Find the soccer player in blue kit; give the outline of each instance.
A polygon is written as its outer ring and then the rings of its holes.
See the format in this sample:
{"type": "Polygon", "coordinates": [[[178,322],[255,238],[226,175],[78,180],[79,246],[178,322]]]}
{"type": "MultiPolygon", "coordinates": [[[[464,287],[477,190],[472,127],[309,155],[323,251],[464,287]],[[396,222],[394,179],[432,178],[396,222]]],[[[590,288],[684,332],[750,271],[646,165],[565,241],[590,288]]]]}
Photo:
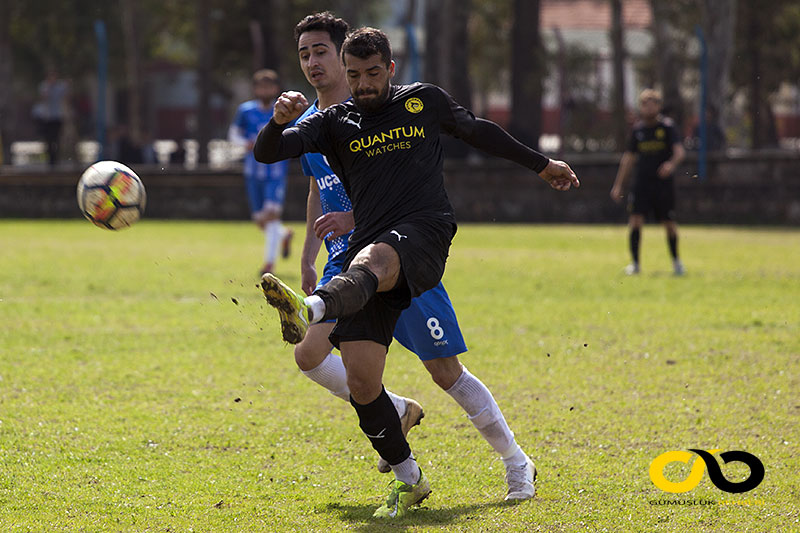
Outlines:
{"type": "MultiPolygon", "coordinates": [[[[381,517],[398,517],[430,494],[430,486],[408,447],[397,408],[380,382],[391,335],[404,336],[396,327],[404,310],[432,289],[437,291],[455,224],[441,181],[441,153],[435,121],[442,120],[442,129],[461,134],[469,143],[532,167],[556,189],[565,190],[579,182],[565,163],[551,161],[517,142],[490,122],[488,142],[515,143],[511,148],[485,144],[468,132],[474,118],[439,89],[425,84],[392,87],[389,81],[395,70],[387,38],[379,30],[359,29],[342,43],[344,64],[339,62],[337,35],[323,23],[316,25],[313,17],[326,18],[330,14],[319,14],[300,22],[296,31],[301,67],[318,93],[317,112],[312,111],[293,128],[283,128],[305,108],[305,99],[298,93],[284,93],[276,102],[274,119],[260,133],[254,151],[258,160],[269,161],[323,151],[333,172],[322,169],[322,185],[334,184],[334,175],[353,199],[354,233],[350,235],[341,271],[304,300],[269,273],[261,279],[268,302],[279,310],[284,339],[301,347],[312,329],[335,317],[337,321],[322,352],[326,361],[337,360],[328,355],[331,344],[339,348],[342,355],[339,379],[349,390],[349,398],[359,417],[359,426],[396,476],[386,501],[374,514],[381,517]],[[419,137],[366,151],[367,141],[382,137],[360,130],[376,120],[396,123],[409,115],[423,124],[385,130],[383,138],[419,137]],[[420,150],[420,160],[405,151],[393,164],[387,159],[364,160],[394,150],[420,150]],[[423,182],[396,180],[410,162],[423,182]],[[347,92],[333,92],[348,86],[354,100],[346,100],[347,92]],[[384,173],[364,162],[387,166],[384,173]],[[305,143],[305,133],[321,144],[305,143]],[[338,135],[335,128],[347,128],[348,135],[338,135]],[[391,100],[392,115],[383,113],[391,100]],[[459,117],[447,118],[448,108],[459,117]],[[344,86],[337,80],[346,73],[344,86]]],[[[482,435],[505,458],[510,499],[526,499],[534,495],[535,466],[517,444],[489,390],[463,367],[455,354],[448,354],[422,361],[433,377],[465,410],[482,435]]],[[[316,238],[343,235],[353,226],[343,215],[328,214],[316,219],[311,227],[316,238]]],[[[419,339],[438,336],[445,332],[425,324],[419,339]]],[[[451,305],[440,303],[434,309],[452,313],[454,328],[458,331],[451,305]]],[[[303,291],[310,292],[310,275],[303,275],[303,291]]],[[[315,250],[304,251],[304,259],[315,255],[320,245],[318,240],[315,250]]]]}
{"type": "Polygon", "coordinates": [[[288,168],[288,161],[265,164],[257,162],[251,152],[258,132],[272,118],[274,101],[280,93],[280,81],[276,72],[269,69],[255,71],[252,78],[254,98],[241,104],[238,108],[228,133],[229,141],[247,149],[243,165],[245,184],[252,219],[265,234],[264,263],[261,269],[261,274],[273,271],[276,260],[279,242],[282,246],[282,257],[289,257],[292,232],[281,224],[282,211],[285,197],[288,168]]]}

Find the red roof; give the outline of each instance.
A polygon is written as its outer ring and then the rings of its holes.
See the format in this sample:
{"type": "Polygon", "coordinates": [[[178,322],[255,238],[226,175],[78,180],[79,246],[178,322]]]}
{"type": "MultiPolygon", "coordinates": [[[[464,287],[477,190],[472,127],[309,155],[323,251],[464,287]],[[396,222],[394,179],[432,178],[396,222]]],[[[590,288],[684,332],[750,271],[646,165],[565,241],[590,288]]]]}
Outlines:
{"type": "MultiPolygon", "coordinates": [[[[611,25],[611,8],[609,0],[541,0],[541,28],[546,29],[550,28],[579,29],[609,29],[611,25]]],[[[623,21],[626,28],[649,28],[652,21],[652,14],[648,0],[622,0],[623,21]]]]}

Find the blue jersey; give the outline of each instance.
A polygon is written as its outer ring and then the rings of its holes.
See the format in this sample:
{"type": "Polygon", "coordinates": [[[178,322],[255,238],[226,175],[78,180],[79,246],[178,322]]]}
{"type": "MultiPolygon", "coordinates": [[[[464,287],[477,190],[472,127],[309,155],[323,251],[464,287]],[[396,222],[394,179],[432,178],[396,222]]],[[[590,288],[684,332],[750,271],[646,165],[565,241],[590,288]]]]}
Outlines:
{"type": "MultiPolygon", "coordinates": [[[[232,125],[238,128],[240,134],[249,141],[254,142],[259,132],[269,121],[273,114],[272,106],[262,107],[260,100],[251,100],[241,104],[238,108],[232,125]]],[[[288,160],[270,164],[259,163],[255,159],[252,151],[248,151],[244,160],[244,173],[246,177],[262,180],[272,180],[285,179],[288,172],[288,160]]]]}
{"type": "MultiPolygon", "coordinates": [[[[352,205],[340,180],[333,171],[324,155],[317,153],[304,153],[300,158],[304,174],[314,178],[320,191],[321,206],[323,214],[331,212],[343,212],[352,211],[352,205]]],[[[334,239],[324,241],[329,255],[329,261],[344,253],[348,245],[348,237],[352,232],[334,239]]],[[[314,102],[297,121],[298,123],[307,117],[319,111],[317,107],[317,102],[314,102]]]]}
{"type": "MultiPolygon", "coordinates": [[[[402,346],[415,353],[422,361],[457,355],[467,350],[454,310],[442,282],[412,300],[410,306],[401,313],[394,331],[394,337],[402,346]]],[[[318,153],[305,153],[300,157],[304,174],[314,178],[320,191],[320,196],[323,213],[338,211],[352,211],[352,205],[340,180],[333,171],[324,156],[318,153]]],[[[349,235],[325,241],[329,255],[319,287],[341,272],[349,235]]],[[[307,117],[319,111],[316,100],[297,121],[298,124],[307,117]]]]}

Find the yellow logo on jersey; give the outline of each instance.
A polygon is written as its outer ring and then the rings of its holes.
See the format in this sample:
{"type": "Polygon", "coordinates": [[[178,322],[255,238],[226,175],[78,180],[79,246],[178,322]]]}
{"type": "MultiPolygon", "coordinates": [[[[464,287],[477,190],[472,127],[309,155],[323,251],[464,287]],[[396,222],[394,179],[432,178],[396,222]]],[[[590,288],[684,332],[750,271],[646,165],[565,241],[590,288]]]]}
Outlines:
{"type": "Polygon", "coordinates": [[[665,131],[663,128],[659,128],[655,130],[655,135],[657,139],[663,139],[665,136],[665,131]]]}
{"type": "Polygon", "coordinates": [[[405,105],[406,110],[410,112],[415,114],[421,112],[423,109],[423,102],[419,98],[413,97],[406,100],[405,105]]]}

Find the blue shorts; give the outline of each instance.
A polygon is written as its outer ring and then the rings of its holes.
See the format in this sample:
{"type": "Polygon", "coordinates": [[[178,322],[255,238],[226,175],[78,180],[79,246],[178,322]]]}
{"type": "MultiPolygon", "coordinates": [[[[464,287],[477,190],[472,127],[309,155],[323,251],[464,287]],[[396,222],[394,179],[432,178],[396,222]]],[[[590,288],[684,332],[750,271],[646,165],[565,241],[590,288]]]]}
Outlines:
{"type": "MultiPolygon", "coordinates": [[[[403,346],[417,355],[421,361],[454,356],[466,352],[467,348],[450,299],[441,281],[437,286],[412,299],[410,306],[401,313],[394,330],[394,338],[403,346]]],[[[341,254],[327,262],[316,288],[318,289],[341,271],[345,260],[345,254],[341,254]]]]}
{"type": "Polygon", "coordinates": [[[262,210],[268,204],[276,204],[278,207],[283,205],[286,193],[286,177],[261,179],[251,176],[245,176],[245,183],[251,214],[254,214],[262,210]]]}
{"type": "Polygon", "coordinates": [[[394,338],[403,346],[417,355],[422,361],[453,356],[468,351],[456,317],[454,309],[447,293],[441,281],[437,286],[412,299],[410,306],[402,312],[394,330],[394,338]]]}

